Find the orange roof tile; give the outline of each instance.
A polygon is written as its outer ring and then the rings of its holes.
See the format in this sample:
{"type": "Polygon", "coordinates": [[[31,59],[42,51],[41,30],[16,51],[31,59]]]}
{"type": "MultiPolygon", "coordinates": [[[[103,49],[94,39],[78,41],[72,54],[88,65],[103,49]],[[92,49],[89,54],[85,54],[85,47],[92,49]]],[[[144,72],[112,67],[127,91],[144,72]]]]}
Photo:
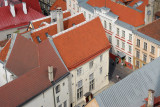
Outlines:
{"type": "MultiPolygon", "coordinates": [[[[57,34],[57,24],[53,24],[55,25],[52,25],[43,29],[40,30],[32,33],[31,35],[33,40],[35,43],[40,43],[38,42],[36,37],[39,36],[41,40],[42,41],[48,38],[46,37],[45,33],[47,33],[52,36],[53,35],[57,34]]],[[[85,19],[83,15],[84,14],[80,14],[76,16],[64,21],[63,24],[64,22],[64,30],[65,30],[73,26],[74,23],[75,25],[80,23],[84,21],[85,21],[85,19]]]]}
{"type": "Polygon", "coordinates": [[[134,1],[129,4],[132,8],[133,6],[133,5],[139,1],[143,1],[143,3],[139,6],[136,8],[144,12],[145,10],[145,6],[148,5],[148,0],[132,0],[134,1]]]}
{"type": "MultiPolygon", "coordinates": [[[[110,0],[106,0],[106,7],[110,8],[113,13],[119,16],[119,20],[120,20],[136,27],[137,27],[144,24],[145,23],[144,20],[145,14],[144,16],[145,12],[143,11],[144,12],[139,12],[124,5],[116,3],[110,0]]],[[[90,0],[86,3],[91,4],[89,5],[96,7],[94,6],[99,7],[104,7],[105,5],[105,0],[100,0],[102,1],[96,0],[90,0]]],[[[145,1],[145,3],[140,9],[144,8],[144,6],[146,3],[145,1]]]]}
{"type": "Polygon", "coordinates": [[[4,62],[5,61],[10,47],[11,39],[9,39],[9,40],[6,44],[4,48],[1,50],[0,55],[0,60],[4,62]]]}
{"type": "MultiPolygon", "coordinates": [[[[36,29],[40,27],[42,27],[41,23],[42,25],[42,22],[47,22],[49,25],[51,22],[51,17],[47,18],[46,18],[42,20],[38,20],[34,22],[32,22],[32,24],[35,30],[36,29]]],[[[70,12],[66,12],[64,13],[63,14],[63,18],[67,18],[67,17],[71,16],[70,12]]]]}
{"type": "Polygon", "coordinates": [[[0,47],[4,47],[8,41],[8,39],[1,41],[0,42],[0,47]]]}
{"type": "Polygon", "coordinates": [[[92,20],[83,25],[80,26],[72,30],[53,38],[54,43],[62,58],[69,70],[71,70],[83,64],[97,56],[106,50],[110,48],[110,44],[106,36],[106,34],[99,18],[96,18],[92,20]]]}
{"type": "Polygon", "coordinates": [[[146,35],[159,41],[160,41],[160,19],[156,20],[153,22],[142,27],[138,29],[138,31],[146,35]]]}
{"type": "Polygon", "coordinates": [[[67,10],[66,6],[66,2],[63,0],[56,0],[56,2],[51,6],[50,10],[56,10],[57,7],[61,7],[63,11],[67,10]]]}

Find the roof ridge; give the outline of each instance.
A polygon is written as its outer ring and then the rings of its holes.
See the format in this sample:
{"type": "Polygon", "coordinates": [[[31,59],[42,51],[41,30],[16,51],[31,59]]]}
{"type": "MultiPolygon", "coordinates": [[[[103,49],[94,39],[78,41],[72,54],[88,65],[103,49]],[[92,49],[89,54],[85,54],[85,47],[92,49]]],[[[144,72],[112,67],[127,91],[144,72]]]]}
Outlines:
{"type": "Polygon", "coordinates": [[[54,35],[52,35],[52,38],[54,38],[60,35],[70,31],[83,25],[89,22],[94,20],[95,19],[99,17],[97,16],[92,18],[90,19],[92,20],[85,21],[81,23],[71,27],[65,30],[54,35]]]}

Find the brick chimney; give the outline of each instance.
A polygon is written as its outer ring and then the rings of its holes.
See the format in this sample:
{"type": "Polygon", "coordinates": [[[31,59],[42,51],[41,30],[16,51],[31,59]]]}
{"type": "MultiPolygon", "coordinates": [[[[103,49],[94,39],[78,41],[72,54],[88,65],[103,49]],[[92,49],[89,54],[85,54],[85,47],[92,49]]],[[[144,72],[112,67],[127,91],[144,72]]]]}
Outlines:
{"type": "Polygon", "coordinates": [[[10,5],[10,11],[13,17],[15,17],[16,16],[15,12],[15,8],[13,4],[11,2],[10,5]]]}
{"type": "Polygon", "coordinates": [[[58,33],[64,30],[63,21],[63,14],[62,9],[63,8],[59,7],[56,9],[57,13],[57,33],[58,33]]]}
{"type": "Polygon", "coordinates": [[[156,91],[149,89],[148,92],[148,100],[147,107],[154,107],[154,92],[156,91]]]}
{"type": "Polygon", "coordinates": [[[27,14],[27,10],[26,3],[24,2],[22,2],[23,10],[24,14],[27,14]]]}
{"type": "Polygon", "coordinates": [[[6,0],[4,0],[5,6],[8,6],[8,1],[6,0]]]}
{"type": "Polygon", "coordinates": [[[52,81],[53,83],[54,78],[53,73],[53,66],[48,66],[48,77],[51,83],[52,81]]]}

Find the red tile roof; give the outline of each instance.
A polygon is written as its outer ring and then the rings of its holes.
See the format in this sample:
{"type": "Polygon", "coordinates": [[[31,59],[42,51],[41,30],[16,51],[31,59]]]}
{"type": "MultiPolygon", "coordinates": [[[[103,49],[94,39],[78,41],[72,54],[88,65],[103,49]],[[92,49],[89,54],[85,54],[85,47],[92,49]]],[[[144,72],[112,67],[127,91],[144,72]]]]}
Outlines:
{"type": "MultiPolygon", "coordinates": [[[[48,40],[45,41],[38,45],[39,52],[40,66],[40,67],[32,69],[23,75],[7,84],[1,87],[0,88],[0,105],[3,107],[14,107],[18,106],[31,98],[36,95],[40,93],[44,90],[51,86],[52,86],[48,78],[48,71],[47,73],[48,66],[53,66],[56,71],[54,73],[54,80],[56,80],[62,76],[67,73],[67,71],[59,58],[48,40]]],[[[32,43],[33,45],[33,42],[32,43]]]]}
{"type": "Polygon", "coordinates": [[[0,60],[4,62],[5,61],[10,47],[11,39],[9,39],[9,40],[1,51],[0,54],[0,60]]]}
{"type": "Polygon", "coordinates": [[[37,19],[42,17],[45,16],[35,10],[29,7],[27,9],[27,14],[24,14],[22,7],[22,4],[16,4],[15,7],[16,15],[17,16],[13,17],[10,11],[10,7],[9,6],[3,7],[0,8],[0,11],[4,11],[2,12],[0,12],[0,18],[1,16],[0,25],[0,31],[13,28],[22,26],[30,24],[29,23],[29,21],[37,19]]]}
{"type": "Polygon", "coordinates": [[[148,5],[148,0],[132,0],[134,1],[129,4],[132,8],[133,6],[133,5],[139,1],[142,1],[143,3],[135,9],[138,9],[144,12],[145,10],[145,6],[148,5]]]}
{"type": "Polygon", "coordinates": [[[39,0],[22,0],[22,2],[26,2],[28,8],[29,7],[30,7],[38,12],[42,13],[42,11],[40,5],[39,0]]]}
{"type": "MultiPolygon", "coordinates": [[[[120,20],[136,27],[137,27],[144,24],[145,11],[141,12],[139,12],[136,10],[130,8],[124,5],[116,3],[110,0],[106,0],[106,7],[110,8],[113,13],[119,16],[119,20],[120,20]]],[[[97,7],[104,7],[105,5],[105,0],[89,0],[87,3],[94,7],[96,6],[97,7]]],[[[148,0],[146,0],[144,4],[141,6],[140,7],[141,10],[144,10],[144,6],[146,5],[147,1],[148,0]]]]}
{"type": "Polygon", "coordinates": [[[139,28],[138,31],[146,35],[159,41],[160,41],[160,19],[153,21],[152,23],[148,24],[143,27],[139,28]]]}
{"type": "Polygon", "coordinates": [[[74,29],[58,36],[54,38],[53,39],[54,42],[65,64],[69,70],[75,69],[77,67],[81,65],[94,58],[106,50],[110,48],[110,44],[106,36],[106,34],[99,18],[95,18],[89,22],[74,29]]]}
{"type": "MultiPolygon", "coordinates": [[[[45,33],[47,33],[52,36],[53,35],[57,34],[57,24],[53,24],[55,25],[52,25],[43,29],[40,30],[32,33],[31,35],[33,40],[35,43],[40,43],[38,42],[36,37],[39,36],[41,40],[42,41],[48,38],[46,37],[45,33]]],[[[85,21],[85,19],[83,15],[84,14],[80,14],[74,17],[70,18],[69,19],[64,21],[64,30],[65,30],[73,26],[73,24],[77,25],[78,24],[84,21],[85,21]]]]}
{"type": "MultiPolygon", "coordinates": [[[[47,22],[49,25],[51,22],[51,18],[49,17],[47,18],[42,19],[44,20],[38,20],[34,22],[32,22],[32,24],[35,30],[36,29],[40,27],[42,22],[47,22]]],[[[64,13],[63,14],[63,18],[67,18],[67,17],[71,16],[70,12],[66,12],[64,13]]]]}
{"type": "Polygon", "coordinates": [[[0,41],[0,47],[4,47],[8,41],[10,39],[8,39],[0,41]]]}
{"type": "Polygon", "coordinates": [[[14,45],[12,49],[9,57],[6,64],[6,68],[8,69],[16,75],[19,76],[23,75],[23,74],[32,69],[39,66],[38,55],[37,57],[38,52],[38,48],[36,44],[32,43],[33,42],[19,35],[16,38],[14,45]]]}
{"type": "Polygon", "coordinates": [[[56,2],[51,6],[50,10],[56,10],[57,7],[61,7],[63,11],[67,10],[66,6],[66,2],[63,0],[56,0],[56,2]]]}
{"type": "MultiPolygon", "coordinates": [[[[160,96],[157,97],[154,97],[154,105],[155,107],[159,107],[160,106],[160,96]],[[159,104],[157,105],[157,104],[159,104]],[[159,106],[158,106],[159,105],[159,106]]],[[[146,104],[142,105],[141,107],[146,107],[146,104]]],[[[145,99],[145,101],[148,101],[148,98],[145,99]]]]}

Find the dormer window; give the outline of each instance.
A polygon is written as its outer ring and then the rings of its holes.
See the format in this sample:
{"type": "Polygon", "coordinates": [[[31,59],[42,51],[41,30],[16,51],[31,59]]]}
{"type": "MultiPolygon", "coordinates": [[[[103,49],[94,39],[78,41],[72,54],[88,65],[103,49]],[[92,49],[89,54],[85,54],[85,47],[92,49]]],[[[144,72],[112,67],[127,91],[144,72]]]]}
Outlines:
{"type": "Polygon", "coordinates": [[[38,42],[40,43],[41,41],[40,37],[38,36],[36,37],[38,42]]]}

